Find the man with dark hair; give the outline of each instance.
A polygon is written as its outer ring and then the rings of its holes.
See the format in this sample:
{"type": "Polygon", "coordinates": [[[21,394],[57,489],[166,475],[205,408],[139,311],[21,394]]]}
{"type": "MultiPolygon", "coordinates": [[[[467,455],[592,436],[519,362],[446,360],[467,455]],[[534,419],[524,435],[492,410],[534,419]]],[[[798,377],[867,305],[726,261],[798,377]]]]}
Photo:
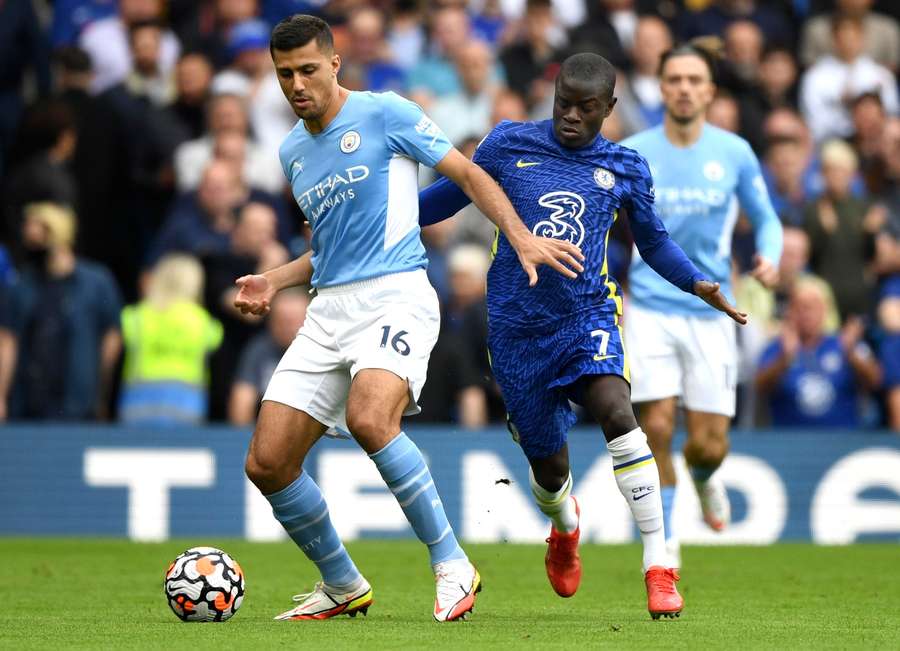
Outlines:
{"type": "MultiPolygon", "coordinates": [[[[684,604],[674,585],[679,576],[667,567],[658,473],[644,433],[636,423],[630,401],[630,377],[621,331],[622,297],[607,263],[607,237],[620,210],[627,210],[638,249],[659,274],[684,291],[691,293],[740,322],[746,320],[724,298],[717,283],[709,283],[669,238],[654,210],[652,177],[645,161],[633,151],[604,139],[598,133],[617,101],[613,95],[616,73],[611,64],[600,55],[581,53],[564,60],[557,80],[552,121],[518,123],[502,121],[482,142],[473,158],[500,184],[533,234],[578,244],[585,253],[584,272],[573,280],[543,273],[535,291],[527,286],[515,270],[515,253],[504,236],[499,236],[494,247],[495,257],[488,276],[488,340],[493,370],[507,404],[509,429],[529,460],[531,489],[537,505],[552,521],[545,567],[551,584],[559,596],[570,597],[578,588],[582,572],[577,550],[580,533],[578,506],[573,496],[566,435],[576,418],[569,401],[582,404],[602,428],[612,458],[615,479],[638,524],[644,545],[643,568],[652,618],[678,616],[684,604]]],[[[469,202],[461,190],[448,180],[441,180],[420,194],[421,224],[445,220],[469,202]]]]}
{"type": "Polygon", "coordinates": [[[430,473],[418,448],[401,430],[401,416],[419,413],[417,402],[440,324],[438,301],[425,273],[427,262],[417,219],[417,175],[419,162],[454,180],[507,236],[532,284],[537,281],[537,266],[544,263],[573,278],[581,270],[579,249],[571,243],[536,237],[527,230],[502,191],[485,172],[462,155],[418,106],[392,93],[350,92],[336,82],[342,59],[334,51],[330,27],[319,18],[298,14],[279,23],[272,32],[271,49],[279,84],[300,120],[280,147],[280,159],[296,199],[312,229],[311,253],[266,273],[239,278],[236,305],[247,313],[264,314],[274,294],[282,288],[310,282],[318,294],[309,305],[307,321],[277,367],[266,391],[247,459],[246,474],[272,504],[274,513],[296,543],[321,571],[323,580],[293,608],[277,617],[283,620],[320,619],[367,610],[372,601],[372,589],[350,559],[330,521],[325,501],[313,479],[300,469],[308,451],[325,432],[349,432],[372,459],[428,552],[438,585],[433,617],[440,622],[463,618],[471,610],[482,580],[454,536],[430,473]]]}

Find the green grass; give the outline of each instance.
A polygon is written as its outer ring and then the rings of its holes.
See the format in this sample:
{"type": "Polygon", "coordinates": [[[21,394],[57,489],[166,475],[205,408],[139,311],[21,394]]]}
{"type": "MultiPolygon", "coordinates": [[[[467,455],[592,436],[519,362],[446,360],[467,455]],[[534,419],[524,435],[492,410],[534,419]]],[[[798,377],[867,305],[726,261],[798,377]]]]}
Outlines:
{"type": "Polygon", "coordinates": [[[412,541],[358,542],[348,547],[375,590],[375,602],[367,617],[345,617],[323,622],[272,622],[272,616],[289,607],[291,594],[308,590],[317,576],[293,545],[210,540],[139,544],[117,541],[69,539],[0,539],[0,649],[44,648],[186,649],[307,648],[369,650],[435,648],[577,649],[605,647],[650,649],[667,648],[900,648],[900,617],[896,608],[900,590],[897,545],[867,545],[839,548],[787,545],[764,548],[686,548],[683,553],[684,570],[680,588],[687,604],[680,619],[652,622],[647,614],[638,546],[583,546],[584,578],[579,594],[567,601],[554,596],[543,571],[543,546],[469,545],[466,549],[481,571],[485,587],[470,621],[440,625],[431,620],[433,586],[424,549],[412,541]],[[162,578],[169,561],[187,547],[200,543],[221,546],[241,562],[247,576],[247,597],[234,619],[222,624],[183,624],[170,612],[163,596],[162,578]]]}

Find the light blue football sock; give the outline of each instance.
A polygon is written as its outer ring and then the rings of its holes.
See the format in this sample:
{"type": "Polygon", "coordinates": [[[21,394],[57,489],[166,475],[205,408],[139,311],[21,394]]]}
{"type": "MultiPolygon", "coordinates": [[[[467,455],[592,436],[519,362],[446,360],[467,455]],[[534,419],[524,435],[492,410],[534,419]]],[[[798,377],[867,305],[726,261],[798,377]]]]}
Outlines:
{"type": "Polygon", "coordinates": [[[448,560],[465,559],[466,555],[460,547],[447,518],[431,475],[419,448],[402,432],[383,448],[370,456],[388,486],[398,501],[419,540],[428,546],[432,566],[448,560]]]}
{"type": "Polygon", "coordinates": [[[362,577],[348,554],[331,522],[327,505],[318,486],[307,473],[303,472],[296,480],[285,488],[266,497],[273,507],[273,513],[295,543],[320,570],[323,580],[329,587],[348,588],[359,582],[362,577]]]}
{"type": "Polygon", "coordinates": [[[676,492],[676,486],[661,486],[660,493],[662,502],[663,514],[663,522],[665,534],[665,538],[668,542],[673,537],[674,533],[672,526],[672,517],[676,492]]]}

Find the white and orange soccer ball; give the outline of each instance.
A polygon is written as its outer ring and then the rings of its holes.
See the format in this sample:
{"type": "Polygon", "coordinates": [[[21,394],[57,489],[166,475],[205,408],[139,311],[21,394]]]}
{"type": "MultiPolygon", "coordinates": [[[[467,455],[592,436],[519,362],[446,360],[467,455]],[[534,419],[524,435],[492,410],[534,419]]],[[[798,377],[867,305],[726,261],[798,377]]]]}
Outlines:
{"type": "Polygon", "coordinates": [[[245,583],[243,571],[239,564],[223,551],[212,547],[194,547],[180,554],[171,564],[166,572],[164,587],[168,605],[182,621],[219,622],[228,620],[237,612],[243,600],[245,589],[245,583]]]}

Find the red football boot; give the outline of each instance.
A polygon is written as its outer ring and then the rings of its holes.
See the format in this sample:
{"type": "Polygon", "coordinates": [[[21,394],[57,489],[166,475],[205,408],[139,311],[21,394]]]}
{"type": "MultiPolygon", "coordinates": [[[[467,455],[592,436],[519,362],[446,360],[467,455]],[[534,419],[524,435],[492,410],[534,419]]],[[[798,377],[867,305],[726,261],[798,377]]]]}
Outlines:
{"type": "MultiPolygon", "coordinates": [[[[550,536],[545,540],[549,544],[545,559],[546,572],[551,585],[557,594],[562,597],[570,597],[575,594],[580,584],[582,572],[582,567],[578,551],[578,547],[580,535],[580,525],[575,531],[570,533],[561,533],[551,526],[550,536]]],[[[572,497],[575,502],[576,514],[580,517],[580,509],[576,499],[572,497]]]]}
{"type": "Polygon", "coordinates": [[[645,581],[648,597],[648,609],[652,618],[656,620],[663,616],[670,618],[678,617],[684,606],[684,601],[674,585],[681,578],[676,570],[652,565],[645,574],[645,581]]]}

